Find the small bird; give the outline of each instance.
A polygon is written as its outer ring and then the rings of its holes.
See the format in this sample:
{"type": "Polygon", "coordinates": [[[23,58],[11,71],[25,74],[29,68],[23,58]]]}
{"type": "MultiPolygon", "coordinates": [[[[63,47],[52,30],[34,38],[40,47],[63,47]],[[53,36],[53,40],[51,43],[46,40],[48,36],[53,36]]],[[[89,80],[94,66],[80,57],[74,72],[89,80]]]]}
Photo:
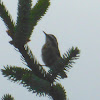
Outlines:
{"type": "MultiPolygon", "coordinates": [[[[55,36],[51,34],[47,34],[47,33],[43,31],[46,37],[46,39],[45,43],[42,48],[42,57],[43,61],[45,64],[47,66],[52,69],[53,68],[51,68],[54,63],[61,58],[60,52],[58,47],[58,43],[56,37],[55,36]]],[[[67,76],[65,72],[62,72],[58,74],[63,78],[67,77],[67,76]]]]}
{"type": "Polygon", "coordinates": [[[48,34],[43,31],[46,37],[46,40],[44,45],[42,49],[42,57],[43,61],[45,64],[46,65],[50,67],[51,66],[61,57],[58,46],[58,44],[57,40],[55,36],[51,34],[48,34]]]}

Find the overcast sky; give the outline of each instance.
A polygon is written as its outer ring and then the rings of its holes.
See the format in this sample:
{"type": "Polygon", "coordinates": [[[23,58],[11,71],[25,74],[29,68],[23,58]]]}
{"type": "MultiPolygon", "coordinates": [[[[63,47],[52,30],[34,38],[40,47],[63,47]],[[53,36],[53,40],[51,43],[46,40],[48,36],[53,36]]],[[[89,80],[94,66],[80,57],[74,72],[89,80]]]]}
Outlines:
{"type": "MultiPolygon", "coordinates": [[[[75,47],[77,46],[81,51],[80,57],[73,66],[73,67],[68,73],[68,78],[63,80],[60,80],[60,82],[64,87],[67,93],[67,97],[71,100],[100,100],[100,44],[100,0],[51,0],[51,5],[48,10],[48,11],[35,28],[31,37],[31,41],[32,42],[28,43],[33,53],[41,64],[43,64],[41,57],[41,48],[45,41],[45,37],[42,31],[44,30],[46,32],[50,34],[54,34],[57,38],[59,43],[59,48],[62,55],[66,51],[73,46],[75,47]]],[[[6,28],[2,20],[0,18],[0,69],[7,65],[14,65],[22,67],[27,67],[21,63],[23,62],[20,59],[20,54],[16,51],[15,51],[13,46],[8,43],[11,39],[6,33],[6,28]]],[[[47,97],[41,97],[41,98],[37,96],[31,92],[27,92],[29,91],[21,85],[12,82],[3,77],[3,76],[0,71],[0,99],[4,94],[8,93],[13,95],[11,96],[14,96],[15,100],[51,100],[47,97]]],[[[15,22],[16,21],[17,15],[17,4],[18,0],[2,0],[7,7],[7,8],[12,16],[15,22]]],[[[33,1],[36,2],[36,0],[33,1]]]]}

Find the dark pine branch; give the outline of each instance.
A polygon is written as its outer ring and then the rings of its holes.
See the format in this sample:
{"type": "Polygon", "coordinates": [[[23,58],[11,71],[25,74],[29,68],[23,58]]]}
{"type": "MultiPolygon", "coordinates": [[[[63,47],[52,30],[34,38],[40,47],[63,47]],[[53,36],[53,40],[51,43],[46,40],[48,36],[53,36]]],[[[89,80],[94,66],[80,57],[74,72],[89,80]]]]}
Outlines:
{"type": "MultiPolygon", "coordinates": [[[[52,97],[53,99],[54,100],[66,100],[66,93],[64,87],[61,86],[61,84],[58,84],[54,85],[54,83],[51,87],[51,85],[48,81],[41,79],[35,75],[33,73],[31,70],[19,67],[11,66],[6,66],[8,67],[3,67],[5,68],[1,70],[3,75],[6,77],[8,77],[8,79],[14,81],[14,82],[18,82],[28,89],[28,90],[34,92],[32,93],[36,93],[41,96],[42,95],[48,95],[52,97]]],[[[10,95],[8,95],[3,97],[9,98],[8,97],[10,98],[12,96],[10,95]]],[[[7,99],[8,100],[14,100],[12,99],[7,99]]],[[[6,99],[2,99],[2,100],[6,100],[6,99]]]]}
{"type": "Polygon", "coordinates": [[[67,51],[69,52],[67,52],[63,55],[64,63],[63,61],[64,65],[65,63],[64,70],[67,71],[71,68],[72,68],[72,64],[76,62],[73,61],[78,59],[80,55],[79,56],[80,53],[80,51],[77,46],[76,48],[72,47],[72,48],[67,51]]]}
{"type": "Polygon", "coordinates": [[[65,53],[61,59],[60,59],[54,64],[49,72],[52,76],[51,79],[54,80],[58,78],[62,78],[66,78],[67,76],[65,72],[66,71],[68,71],[71,67],[72,69],[72,64],[76,62],[72,61],[75,60],[79,58],[80,50],[76,47],[77,48],[72,47],[72,48],[68,50],[69,51],[65,53]],[[59,77],[59,76],[60,76],[61,77],[59,77]]]}
{"type": "Polygon", "coordinates": [[[40,94],[41,95],[45,94],[45,95],[49,93],[51,86],[49,82],[45,80],[41,79],[35,75],[33,73],[31,70],[22,68],[20,67],[10,66],[6,66],[8,67],[3,67],[5,68],[1,70],[3,75],[6,77],[7,77],[11,80],[15,82],[20,82],[18,83],[24,84],[22,85],[28,89],[28,90],[33,92],[34,93],[40,94]]]}
{"type": "Polygon", "coordinates": [[[15,100],[10,94],[6,94],[0,99],[3,100],[15,100]]]}
{"type": "Polygon", "coordinates": [[[19,46],[17,47],[19,51],[22,55],[23,60],[23,62],[24,60],[27,65],[27,67],[29,67],[35,75],[39,77],[52,83],[51,76],[51,75],[46,73],[45,69],[43,69],[43,67],[38,63],[36,59],[33,55],[32,52],[27,45],[23,46],[19,46]]]}
{"type": "Polygon", "coordinates": [[[53,100],[67,100],[66,96],[67,98],[66,93],[66,92],[64,88],[64,87],[61,86],[61,84],[55,84],[57,85],[53,85],[51,88],[51,90],[49,94],[51,97],[52,95],[53,100]]]}
{"type": "Polygon", "coordinates": [[[49,72],[50,73],[46,73],[46,72],[43,68],[37,61],[33,55],[31,51],[27,45],[22,47],[18,47],[19,51],[22,55],[23,60],[27,63],[27,66],[31,69],[34,74],[43,79],[48,81],[52,84],[55,80],[55,79],[62,78],[66,78],[67,76],[66,72],[64,71],[67,71],[71,68],[73,63],[76,63],[72,60],[78,59],[80,51],[79,50],[76,46],[76,48],[72,47],[72,48],[68,50],[69,51],[62,56],[64,57],[60,59],[54,64],[49,72]]]}
{"type": "Polygon", "coordinates": [[[14,30],[15,32],[14,28],[15,30],[15,25],[13,20],[12,19],[10,14],[5,7],[5,6],[0,0],[0,16],[4,22],[8,29],[9,30],[8,34],[12,39],[14,36],[14,30]]]}
{"type": "Polygon", "coordinates": [[[41,16],[44,16],[50,4],[50,0],[38,0],[36,4],[31,10],[30,18],[31,22],[31,32],[34,28],[34,26],[36,26],[38,21],[43,17],[41,16]]]}
{"type": "Polygon", "coordinates": [[[33,0],[17,0],[19,1],[18,4],[18,13],[16,29],[15,33],[14,42],[15,43],[22,45],[26,44],[29,40],[30,34],[31,34],[30,31],[30,15],[31,7],[32,3],[31,5],[32,1],[33,0]]]}

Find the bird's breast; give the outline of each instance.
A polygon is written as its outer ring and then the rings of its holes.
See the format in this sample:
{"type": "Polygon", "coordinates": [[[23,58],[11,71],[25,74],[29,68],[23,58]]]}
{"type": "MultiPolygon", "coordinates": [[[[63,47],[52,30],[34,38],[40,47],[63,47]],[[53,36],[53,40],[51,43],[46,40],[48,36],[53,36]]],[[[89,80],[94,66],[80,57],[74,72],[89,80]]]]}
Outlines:
{"type": "Polygon", "coordinates": [[[55,60],[56,62],[59,56],[58,57],[56,48],[46,44],[45,43],[42,49],[42,58],[45,64],[49,66],[52,66],[50,65],[54,64],[55,60]]]}

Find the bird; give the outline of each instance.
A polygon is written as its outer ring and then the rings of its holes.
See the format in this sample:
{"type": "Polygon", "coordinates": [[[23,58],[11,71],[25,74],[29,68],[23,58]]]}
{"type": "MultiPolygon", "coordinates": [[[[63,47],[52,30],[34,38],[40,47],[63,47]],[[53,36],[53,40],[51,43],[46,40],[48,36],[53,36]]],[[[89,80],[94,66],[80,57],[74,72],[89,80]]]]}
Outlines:
{"type": "MultiPolygon", "coordinates": [[[[45,43],[42,48],[42,59],[46,66],[48,66],[51,70],[52,68],[52,67],[57,61],[58,60],[62,57],[61,56],[60,51],[58,46],[58,42],[56,38],[53,34],[47,34],[47,33],[43,31],[43,33],[44,33],[46,38],[45,43]]],[[[60,75],[62,78],[68,77],[67,76],[65,72],[61,72],[60,75]]]]}
{"type": "Polygon", "coordinates": [[[43,44],[42,51],[42,57],[43,61],[45,64],[46,65],[50,67],[51,66],[61,57],[60,52],[58,47],[58,43],[56,37],[55,36],[51,34],[47,34],[47,33],[43,31],[44,35],[45,33],[46,39],[44,46],[43,44]]]}

